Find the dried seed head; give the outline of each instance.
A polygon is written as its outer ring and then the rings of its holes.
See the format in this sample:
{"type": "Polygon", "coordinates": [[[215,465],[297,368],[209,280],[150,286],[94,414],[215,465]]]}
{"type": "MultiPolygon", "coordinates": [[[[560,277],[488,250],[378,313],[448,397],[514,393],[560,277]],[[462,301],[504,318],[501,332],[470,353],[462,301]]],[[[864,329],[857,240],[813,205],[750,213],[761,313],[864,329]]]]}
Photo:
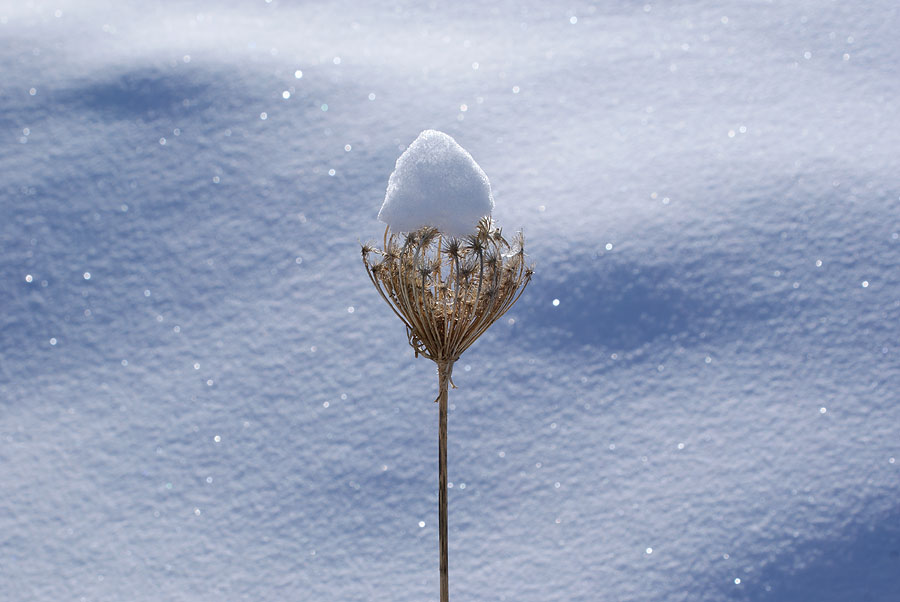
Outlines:
{"type": "Polygon", "coordinates": [[[428,247],[437,237],[439,233],[438,229],[430,226],[426,226],[419,231],[419,244],[423,247],[428,247]]]}
{"type": "Polygon", "coordinates": [[[460,259],[461,245],[459,238],[453,238],[449,239],[444,248],[444,252],[450,257],[456,259],[460,259]]]}
{"type": "Polygon", "coordinates": [[[472,261],[465,261],[459,268],[459,275],[465,279],[468,280],[469,277],[471,277],[477,268],[476,264],[472,261]]]}
{"type": "Polygon", "coordinates": [[[466,237],[466,249],[471,251],[476,254],[481,255],[484,251],[484,244],[482,240],[482,237],[477,234],[473,234],[466,237]]]}
{"type": "Polygon", "coordinates": [[[370,243],[361,243],[361,254],[364,260],[367,260],[369,254],[375,251],[375,247],[370,243]]]}
{"type": "Polygon", "coordinates": [[[515,274],[519,269],[521,263],[521,259],[518,255],[514,255],[508,259],[503,265],[503,272],[506,277],[514,277],[515,274]]]}
{"type": "Polygon", "coordinates": [[[495,244],[502,244],[504,247],[509,248],[509,244],[506,240],[502,235],[502,228],[497,227],[491,234],[491,237],[495,244]]]}
{"type": "Polygon", "coordinates": [[[479,221],[477,225],[477,234],[484,238],[488,237],[493,229],[493,223],[492,219],[488,216],[483,216],[479,221]]]}
{"type": "Polygon", "coordinates": [[[479,222],[477,231],[462,239],[448,237],[444,243],[436,245],[441,235],[435,228],[427,227],[405,234],[395,234],[386,229],[383,251],[364,244],[363,256],[374,253],[383,255],[383,259],[375,265],[366,264],[373,282],[385,300],[406,325],[410,344],[417,353],[438,362],[455,361],[483,332],[515,303],[533,273],[531,268],[524,268],[521,234],[514,239],[516,249],[510,248],[499,229],[487,217],[479,222]]]}
{"type": "Polygon", "coordinates": [[[490,268],[495,269],[500,266],[501,262],[499,255],[493,250],[489,250],[485,255],[484,261],[485,265],[489,266],[490,268]]]}
{"type": "Polygon", "coordinates": [[[513,239],[513,243],[512,247],[515,253],[519,255],[524,255],[524,236],[523,232],[519,231],[515,235],[513,239]]]}

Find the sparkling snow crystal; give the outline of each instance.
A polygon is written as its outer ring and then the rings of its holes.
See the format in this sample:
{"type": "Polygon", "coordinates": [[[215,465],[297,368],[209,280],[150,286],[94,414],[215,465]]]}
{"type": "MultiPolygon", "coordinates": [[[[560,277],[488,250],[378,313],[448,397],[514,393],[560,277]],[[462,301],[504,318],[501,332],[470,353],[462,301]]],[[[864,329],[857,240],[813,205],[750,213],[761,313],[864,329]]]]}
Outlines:
{"type": "Polygon", "coordinates": [[[398,232],[409,232],[427,225],[437,227],[442,233],[453,236],[463,236],[474,232],[479,219],[491,213],[494,203],[488,178],[471,156],[450,135],[434,130],[425,130],[397,160],[394,172],[390,176],[385,199],[377,218],[398,232]]]}

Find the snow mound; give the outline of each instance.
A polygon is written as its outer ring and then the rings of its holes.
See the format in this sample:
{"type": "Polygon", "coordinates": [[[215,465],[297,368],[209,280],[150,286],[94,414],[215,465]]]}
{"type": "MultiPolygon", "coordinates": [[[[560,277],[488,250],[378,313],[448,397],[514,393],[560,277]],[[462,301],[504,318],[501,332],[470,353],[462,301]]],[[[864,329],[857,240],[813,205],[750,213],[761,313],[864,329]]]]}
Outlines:
{"type": "Polygon", "coordinates": [[[488,178],[469,153],[450,136],[437,130],[424,130],[398,159],[389,180],[384,202],[378,215],[379,220],[389,225],[393,231],[408,232],[424,226],[433,226],[449,236],[464,236],[475,231],[479,219],[491,213],[494,203],[488,178]]]}

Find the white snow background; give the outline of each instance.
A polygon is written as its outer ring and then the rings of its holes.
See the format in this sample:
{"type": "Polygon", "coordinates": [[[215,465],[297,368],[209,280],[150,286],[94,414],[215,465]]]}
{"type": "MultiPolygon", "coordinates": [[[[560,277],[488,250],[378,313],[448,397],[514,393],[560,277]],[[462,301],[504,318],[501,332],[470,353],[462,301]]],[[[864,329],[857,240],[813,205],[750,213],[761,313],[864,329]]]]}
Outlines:
{"type": "Polygon", "coordinates": [[[247,1],[124,3],[33,0],[0,5],[0,598],[11,601],[417,601],[438,599],[436,374],[431,362],[414,359],[402,326],[368,283],[357,241],[382,237],[377,214],[394,161],[422,129],[448,132],[475,158],[492,182],[496,219],[508,233],[522,227],[537,273],[522,299],[457,364],[449,425],[451,594],[456,601],[747,600],[900,600],[900,127],[900,10],[896,2],[511,2],[400,3],[247,1]]]}

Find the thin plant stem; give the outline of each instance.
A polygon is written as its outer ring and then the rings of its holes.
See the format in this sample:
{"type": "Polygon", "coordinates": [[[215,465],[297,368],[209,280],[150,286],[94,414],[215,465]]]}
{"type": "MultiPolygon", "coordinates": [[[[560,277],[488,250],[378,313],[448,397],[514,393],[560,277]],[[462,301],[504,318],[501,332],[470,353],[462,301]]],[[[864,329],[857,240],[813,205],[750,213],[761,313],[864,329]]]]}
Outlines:
{"type": "Polygon", "coordinates": [[[439,508],[440,581],[440,602],[449,602],[449,569],[448,546],[448,512],[447,439],[448,387],[453,366],[452,362],[438,364],[440,396],[439,397],[439,508]]]}

